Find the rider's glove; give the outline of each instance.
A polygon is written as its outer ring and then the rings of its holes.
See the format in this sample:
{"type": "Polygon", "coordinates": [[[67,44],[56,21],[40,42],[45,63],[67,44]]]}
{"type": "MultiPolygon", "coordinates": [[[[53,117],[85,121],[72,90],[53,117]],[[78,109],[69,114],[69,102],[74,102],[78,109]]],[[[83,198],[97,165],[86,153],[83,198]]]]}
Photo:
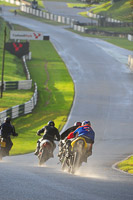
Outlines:
{"type": "Polygon", "coordinates": [[[38,132],[40,131],[37,131],[37,135],[40,136],[42,135],[38,132]]]}
{"type": "Polygon", "coordinates": [[[13,136],[18,136],[18,133],[13,133],[13,136]]]}

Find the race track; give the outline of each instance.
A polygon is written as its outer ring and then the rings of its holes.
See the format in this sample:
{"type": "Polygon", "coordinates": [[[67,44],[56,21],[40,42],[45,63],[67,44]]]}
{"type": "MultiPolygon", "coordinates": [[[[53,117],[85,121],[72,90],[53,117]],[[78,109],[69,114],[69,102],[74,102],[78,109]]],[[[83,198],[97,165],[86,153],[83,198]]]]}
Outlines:
{"type": "Polygon", "coordinates": [[[112,167],[116,162],[121,160],[133,153],[133,136],[132,132],[133,128],[133,75],[127,66],[128,56],[132,52],[95,38],[89,38],[80,36],[65,29],[61,26],[53,26],[20,16],[15,16],[4,7],[3,15],[4,19],[12,23],[20,24],[35,31],[40,31],[46,34],[50,35],[50,39],[57,51],[64,61],[73,79],[75,86],[75,99],[67,122],[64,129],[70,126],[76,121],[82,121],[87,119],[92,122],[92,126],[96,133],[96,140],[94,145],[93,154],[88,160],[87,165],[85,162],[75,176],[61,171],[61,167],[58,163],[57,155],[58,149],[56,149],[54,159],[49,160],[44,167],[39,167],[37,158],[32,154],[8,157],[4,158],[0,166],[0,200],[41,200],[45,199],[54,200],[54,199],[61,200],[125,200],[133,200],[133,176],[119,172],[112,167]]]}

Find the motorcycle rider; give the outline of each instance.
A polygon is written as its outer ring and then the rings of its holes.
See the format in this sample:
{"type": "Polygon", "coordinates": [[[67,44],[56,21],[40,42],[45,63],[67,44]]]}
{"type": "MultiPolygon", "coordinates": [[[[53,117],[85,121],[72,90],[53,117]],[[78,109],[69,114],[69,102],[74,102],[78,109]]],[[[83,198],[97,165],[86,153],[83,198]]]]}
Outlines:
{"type": "Polygon", "coordinates": [[[53,144],[53,152],[56,147],[56,144],[54,142],[55,137],[56,137],[58,142],[60,139],[59,131],[58,130],[55,126],[55,125],[54,121],[50,121],[49,120],[48,125],[44,126],[42,129],[38,130],[37,135],[40,136],[41,136],[41,133],[44,133],[43,137],[37,141],[37,147],[34,153],[34,155],[38,155],[40,147],[40,143],[45,139],[46,139],[52,142],[53,144]]]}
{"type": "Polygon", "coordinates": [[[72,138],[69,138],[69,135],[73,134],[74,131],[80,126],[81,126],[82,123],[78,121],[79,122],[75,122],[74,124],[75,125],[69,128],[61,134],[61,139],[62,139],[59,144],[58,147],[59,145],[59,150],[58,157],[60,157],[62,153],[63,148],[66,148],[66,144],[70,146],[71,142],[71,140],[68,140],[72,138]]]}
{"type": "Polygon", "coordinates": [[[79,122],[75,122],[73,126],[69,128],[61,134],[61,138],[62,140],[66,138],[68,135],[70,133],[77,129],[80,125],[81,126],[82,123],[78,121],[79,122]]]}
{"type": "Polygon", "coordinates": [[[10,151],[13,145],[12,140],[11,142],[11,137],[10,137],[11,135],[15,136],[19,136],[18,135],[15,131],[15,127],[11,124],[11,117],[7,117],[4,119],[4,123],[0,126],[1,132],[1,138],[2,138],[6,141],[5,156],[8,156],[9,155],[9,151],[10,151]]]}
{"type": "Polygon", "coordinates": [[[82,122],[82,126],[81,126],[74,131],[73,134],[73,135],[76,139],[78,137],[83,137],[89,145],[87,146],[89,146],[86,152],[86,154],[84,160],[86,162],[87,162],[87,158],[92,155],[92,147],[94,143],[95,136],[95,132],[94,131],[91,127],[91,125],[90,121],[88,121],[86,120],[82,122]]]}

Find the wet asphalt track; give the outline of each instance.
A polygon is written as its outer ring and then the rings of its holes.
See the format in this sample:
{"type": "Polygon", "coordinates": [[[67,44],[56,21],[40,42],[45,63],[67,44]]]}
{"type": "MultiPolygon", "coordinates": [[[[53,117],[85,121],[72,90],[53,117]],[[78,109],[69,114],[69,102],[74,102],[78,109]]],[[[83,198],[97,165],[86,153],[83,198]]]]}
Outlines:
{"type": "Polygon", "coordinates": [[[46,1],[44,1],[44,2],[45,8],[47,11],[56,15],[56,14],[59,15],[71,18],[76,20],[80,22],[81,23],[89,23],[93,21],[95,21],[96,24],[96,20],[88,19],[90,18],[85,18],[78,13],[89,11],[90,10],[89,6],[88,8],[83,7],[85,8],[71,8],[67,7],[67,3],[63,2],[46,1]]]}
{"type": "Polygon", "coordinates": [[[118,161],[133,153],[133,136],[132,132],[133,128],[133,75],[128,68],[127,63],[128,55],[133,52],[115,46],[94,38],[86,38],[70,32],[61,27],[53,26],[49,25],[19,16],[15,17],[13,14],[9,13],[5,10],[2,16],[8,21],[25,26],[37,31],[41,31],[45,34],[49,34],[51,41],[66,64],[75,84],[75,98],[68,121],[64,129],[70,126],[76,121],[87,119],[91,120],[94,129],[96,133],[96,141],[94,146],[93,155],[88,160],[88,164],[84,163],[76,175],[72,175],[62,172],[56,155],[58,150],[57,148],[55,152],[55,158],[48,161],[44,167],[39,167],[37,158],[33,154],[29,154],[21,156],[5,157],[0,165],[0,200],[40,200],[47,199],[52,200],[56,199],[61,200],[120,200],[133,200],[133,176],[122,173],[112,168],[113,164],[118,161]]]}

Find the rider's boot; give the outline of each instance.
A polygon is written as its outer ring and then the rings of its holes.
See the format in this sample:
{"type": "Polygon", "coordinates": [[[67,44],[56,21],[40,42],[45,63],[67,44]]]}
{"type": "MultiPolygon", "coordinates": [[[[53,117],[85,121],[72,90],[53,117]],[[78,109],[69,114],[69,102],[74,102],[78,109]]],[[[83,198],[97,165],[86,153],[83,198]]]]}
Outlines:
{"type": "Polygon", "coordinates": [[[34,155],[38,155],[39,154],[40,144],[41,143],[37,143],[37,147],[34,153],[34,155]]]}
{"type": "Polygon", "coordinates": [[[34,151],[34,155],[38,155],[39,153],[39,148],[36,148],[35,153],[34,151]]]}
{"type": "Polygon", "coordinates": [[[84,156],[83,161],[84,162],[88,163],[87,162],[87,158],[92,155],[92,150],[89,151],[88,150],[84,156]]]}

